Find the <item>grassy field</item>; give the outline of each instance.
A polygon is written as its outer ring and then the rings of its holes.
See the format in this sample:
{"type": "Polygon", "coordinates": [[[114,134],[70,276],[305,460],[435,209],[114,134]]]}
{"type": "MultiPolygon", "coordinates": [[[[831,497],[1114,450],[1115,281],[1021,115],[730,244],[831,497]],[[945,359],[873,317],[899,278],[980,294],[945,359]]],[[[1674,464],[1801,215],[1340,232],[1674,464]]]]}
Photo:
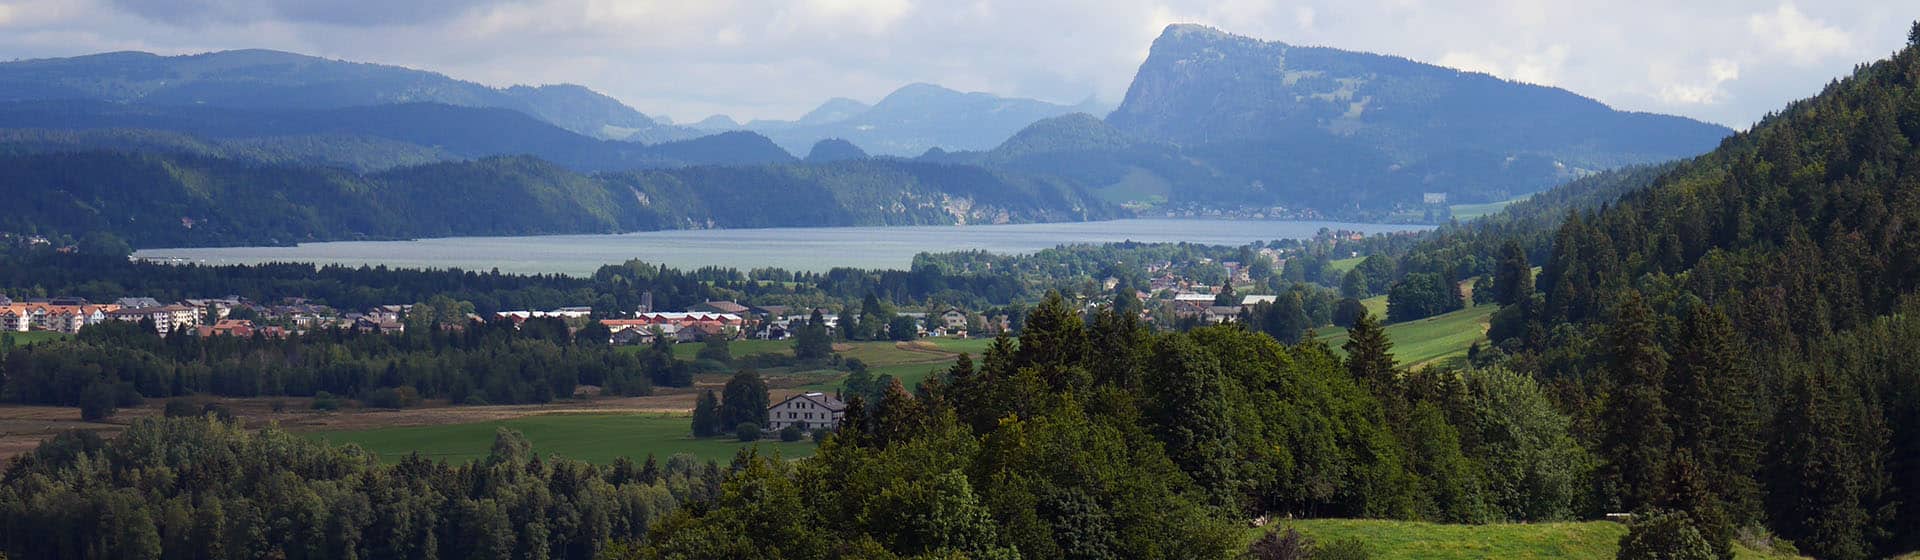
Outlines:
{"type": "Polygon", "coordinates": [[[1512,204],[1529,198],[1530,195],[1509,200],[1496,202],[1476,204],[1462,204],[1449,206],[1450,212],[1453,219],[1461,221],[1466,221],[1499,212],[1512,204]]]}
{"type": "Polygon", "coordinates": [[[498,421],[432,426],[382,428],[362,431],[314,433],[310,437],[338,444],[353,443],[378,454],[383,462],[393,463],[416,451],[431,459],[459,462],[485,457],[491,448],[497,427],[505,427],[523,432],[537,452],[604,464],[623,456],[639,461],[651,453],[663,458],[678,453],[690,453],[702,458],[726,462],[744,445],[759,445],[762,450],[790,458],[811,456],[815,446],[808,440],[791,444],[767,439],[755,444],[742,444],[730,438],[695,439],[690,436],[690,416],[675,414],[549,414],[498,421]]]}
{"type": "MultiPolygon", "coordinates": [[[[1607,521],[1527,524],[1451,525],[1413,522],[1371,520],[1324,519],[1283,521],[1319,543],[1353,539],[1363,542],[1375,560],[1420,559],[1474,559],[1489,558],[1512,559],[1611,559],[1615,557],[1619,539],[1627,532],[1627,526],[1607,521]]],[[[1756,560],[1787,557],[1766,555],[1735,545],[1736,558],[1756,560]]]]}
{"type": "MultiPolygon", "coordinates": [[[[900,380],[909,389],[924,380],[932,373],[949,367],[954,359],[954,354],[966,353],[978,358],[992,342],[992,338],[973,338],[969,339],[939,338],[916,341],[907,350],[892,342],[857,342],[836,344],[836,348],[845,347],[838,352],[845,358],[856,358],[866,363],[873,376],[889,375],[900,380]]],[[[802,388],[811,390],[831,390],[839,387],[840,377],[835,376],[802,388]]]]}
{"type": "Polygon", "coordinates": [[[1345,274],[1367,258],[1365,257],[1353,257],[1328,261],[1327,268],[1336,271],[1341,274],[1345,274]]]}
{"type": "Polygon", "coordinates": [[[25,345],[40,342],[65,339],[71,336],[63,333],[45,331],[30,331],[28,332],[8,332],[0,333],[0,337],[8,337],[12,339],[16,345],[25,345]]]}
{"type": "MultiPolygon", "coordinates": [[[[1499,306],[1489,304],[1469,308],[1420,320],[1389,325],[1385,329],[1388,339],[1394,343],[1393,352],[1402,366],[1417,368],[1450,360],[1464,358],[1469,347],[1475,342],[1484,340],[1488,321],[1499,306]]],[[[1325,334],[1322,338],[1339,353],[1340,346],[1347,341],[1348,335],[1343,329],[1325,334]]]]}

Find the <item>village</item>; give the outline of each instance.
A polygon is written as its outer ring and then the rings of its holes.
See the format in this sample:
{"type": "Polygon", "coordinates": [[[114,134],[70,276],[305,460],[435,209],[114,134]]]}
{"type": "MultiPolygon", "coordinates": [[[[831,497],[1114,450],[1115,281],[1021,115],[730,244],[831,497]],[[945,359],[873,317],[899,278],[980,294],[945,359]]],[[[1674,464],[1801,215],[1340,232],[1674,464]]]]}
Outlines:
{"type": "MultiPolygon", "coordinates": [[[[265,304],[234,296],[165,302],[149,297],[122,297],[106,303],[73,296],[10,298],[0,293],[0,332],[46,332],[73,335],[85,327],[111,321],[150,322],[159,335],[227,336],[276,338],[332,328],[383,334],[400,334],[406,331],[415,304],[390,304],[355,310],[342,310],[296,297],[265,304]]],[[[817,311],[830,331],[838,333],[839,310],[824,308],[797,310],[781,305],[747,305],[732,301],[706,301],[679,311],[656,311],[648,297],[636,310],[599,313],[590,305],[546,310],[519,310],[467,315],[469,321],[506,320],[520,322],[534,318],[559,318],[577,330],[592,321],[607,327],[612,345],[650,344],[663,335],[673,342],[702,342],[715,335],[732,339],[786,340],[817,311]]],[[[1275,295],[1221,296],[1227,286],[1252,284],[1247,264],[1225,260],[1226,280],[1219,285],[1207,284],[1177,273],[1173,262],[1158,262],[1144,266],[1150,281],[1133,295],[1147,304],[1141,317],[1150,318],[1157,312],[1181,319],[1218,323],[1229,321],[1256,305],[1275,301],[1275,295]]],[[[927,311],[896,311],[893,316],[911,318],[916,328],[910,338],[992,336],[1012,330],[1013,319],[1008,312],[975,312],[948,305],[927,311]]],[[[1258,257],[1284,263],[1286,257],[1268,248],[1258,257]]],[[[1102,289],[1111,292],[1120,281],[1111,277],[1103,279],[1102,289]]]]}

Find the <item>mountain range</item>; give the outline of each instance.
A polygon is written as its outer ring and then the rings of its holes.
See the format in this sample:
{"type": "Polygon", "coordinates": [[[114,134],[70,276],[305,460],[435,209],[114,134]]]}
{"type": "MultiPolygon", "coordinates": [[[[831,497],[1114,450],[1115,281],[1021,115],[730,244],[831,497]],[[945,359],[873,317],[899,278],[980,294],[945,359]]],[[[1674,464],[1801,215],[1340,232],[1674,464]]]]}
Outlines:
{"type": "MultiPolygon", "coordinates": [[[[140,243],[216,244],[341,238],[619,231],[641,228],[1000,222],[1245,210],[1265,216],[1417,221],[1444,214],[1444,203],[1506,200],[1602,169],[1688,157],[1709,150],[1728,129],[1677,117],[1618,111],[1565,90],[1513,82],[1394,57],[1256,40],[1198,26],[1174,25],[1157,38],[1120,107],[1102,117],[1090,101],[1075,107],[913,83],[872,104],[837,97],[793,121],[736,122],[720,115],[686,127],[662,122],[587,88],[569,85],[495,88],[419,70],[252,49],[182,56],[121,53],[0,63],[0,154],[38,171],[15,175],[14,195],[71,188],[51,166],[95,161],[56,155],[107,151],[166,169],[183,194],[209,192],[178,176],[181,169],[247,170],[247,177],[281,172],[291,184],[334,181],[358,186],[320,191],[361,198],[340,203],[418,207],[418,200],[386,198],[407,177],[457,175],[477,184],[510,185],[445,208],[513,212],[512,200],[567,200],[591,219],[553,211],[541,227],[453,222],[431,227],[372,227],[349,220],[265,234],[270,228],[241,228],[219,234],[170,235],[138,229],[140,243]],[[777,203],[786,192],[811,192],[810,200],[777,203]],[[481,164],[502,159],[540,161],[541,166],[481,164]],[[527,182],[528,177],[563,172],[570,178],[527,182]],[[594,185],[584,190],[539,187],[557,183],[594,185]]],[[[65,193],[40,198],[45,213],[94,212],[89,222],[134,235],[129,216],[112,216],[112,192],[65,193]]],[[[14,204],[0,222],[25,232],[69,229],[22,213],[14,204]]],[[[210,223],[190,212],[165,218],[146,216],[142,224],[210,223]]]]}
{"type": "Polygon", "coordinates": [[[937,155],[942,159],[1074,176],[1117,201],[1197,206],[1282,206],[1313,209],[1323,214],[1376,219],[1422,204],[1430,192],[1452,202],[1497,201],[1528,194],[1601,169],[1694,156],[1713,148],[1731,129],[1680,117],[1618,111],[1565,90],[1515,82],[1394,57],[1256,40],[1194,25],[1173,25],[1155,41],[1121,105],[1104,119],[1073,115],[1035,123],[989,153],[937,155]]]}
{"type": "Polygon", "coordinates": [[[1027,125],[1039,120],[1077,112],[1100,111],[1092,99],[1073,107],[1032,99],[1003,97],[986,93],[957,91],[931,84],[919,83],[904,86],[871,105],[847,98],[833,98],[794,121],[756,120],[741,125],[726,115],[715,115],[692,126],[708,130],[749,130],[765,135],[790,152],[800,153],[819,140],[834,138],[849,141],[874,154],[904,157],[920,156],[930,149],[973,151],[991,149],[1027,125]]]}
{"type": "Polygon", "coordinates": [[[80,99],[163,106],[204,106],[258,110],[317,110],[386,104],[433,103],[464,107],[512,109],[580,134],[596,138],[658,142],[686,139],[702,135],[694,130],[662,124],[612,98],[578,85],[519,86],[495,88],[430,72],[394,66],[340,61],[278,51],[253,49],[167,57],[143,52],[117,52],[67,58],[29,60],[0,63],[0,101],[80,99]]]}

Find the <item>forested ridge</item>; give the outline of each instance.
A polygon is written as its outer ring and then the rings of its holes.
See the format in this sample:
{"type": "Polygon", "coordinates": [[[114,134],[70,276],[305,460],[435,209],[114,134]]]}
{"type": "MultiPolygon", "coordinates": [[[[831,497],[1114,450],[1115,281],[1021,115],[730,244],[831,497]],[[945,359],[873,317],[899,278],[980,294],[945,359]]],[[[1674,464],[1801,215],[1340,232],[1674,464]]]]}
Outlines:
{"type": "Polygon", "coordinates": [[[1728,524],[1764,523],[1820,558],[1864,558],[1920,548],[1920,386],[1912,368],[1920,274],[1920,66],[1920,25],[1912,46],[1828,86],[1820,95],[1788,106],[1711,153],[1667,171],[1651,184],[1603,208],[1571,212],[1555,230],[1537,282],[1531,281],[1523,240],[1510,240],[1494,277],[1503,305],[1488,333],[1496,346],[1478,359],[1533,373],[1555,387],[1556,400],[1580,423],[1581,439],[1603,459],[1593,487],[1615,511],[1671,505],[1666,481],[1684,470],[1702,478],[1708,491],[1696,519],[1717,518],[1728,524]]]}
{"type": "MultiPolygon", "coordinates": [[[[0,152],[0,195],[13,202],[0,208],[0,232],[75,237],[98,231],[118,235],[141,247],[272,244],[333,240],[390,239],[463,235],[518,235],[725,227],[896,225],[1088,220],[1116,217],[1119,211],[1069,183],[953,165],[875,160],[732,167],[704,167],[583,175],[533,157],[491,157],[472,161],[431,163],[365,174],[329,167],[267,165],[188,152],[51,151],[37,148],[0,152]]],[[[180,142],[184,139],[158,135],[154,142],[180,142]]]]}

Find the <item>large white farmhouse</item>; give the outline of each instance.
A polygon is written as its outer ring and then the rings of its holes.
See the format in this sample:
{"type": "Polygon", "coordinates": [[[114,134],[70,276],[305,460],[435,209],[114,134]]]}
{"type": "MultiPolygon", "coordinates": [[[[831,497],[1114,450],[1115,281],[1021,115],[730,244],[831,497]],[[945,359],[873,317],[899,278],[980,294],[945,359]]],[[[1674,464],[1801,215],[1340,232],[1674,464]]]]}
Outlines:
{"type": "Polygon", "coordinates": [[[769,407],[767,429],[773,431],[779,431],[790,425],[797,425],[803,430],[812,430],[816,428],[836,429],[843,416],[846,407],[845,403],[827,394],[818,392],[811,392],[793,396],[769,407]]]}

